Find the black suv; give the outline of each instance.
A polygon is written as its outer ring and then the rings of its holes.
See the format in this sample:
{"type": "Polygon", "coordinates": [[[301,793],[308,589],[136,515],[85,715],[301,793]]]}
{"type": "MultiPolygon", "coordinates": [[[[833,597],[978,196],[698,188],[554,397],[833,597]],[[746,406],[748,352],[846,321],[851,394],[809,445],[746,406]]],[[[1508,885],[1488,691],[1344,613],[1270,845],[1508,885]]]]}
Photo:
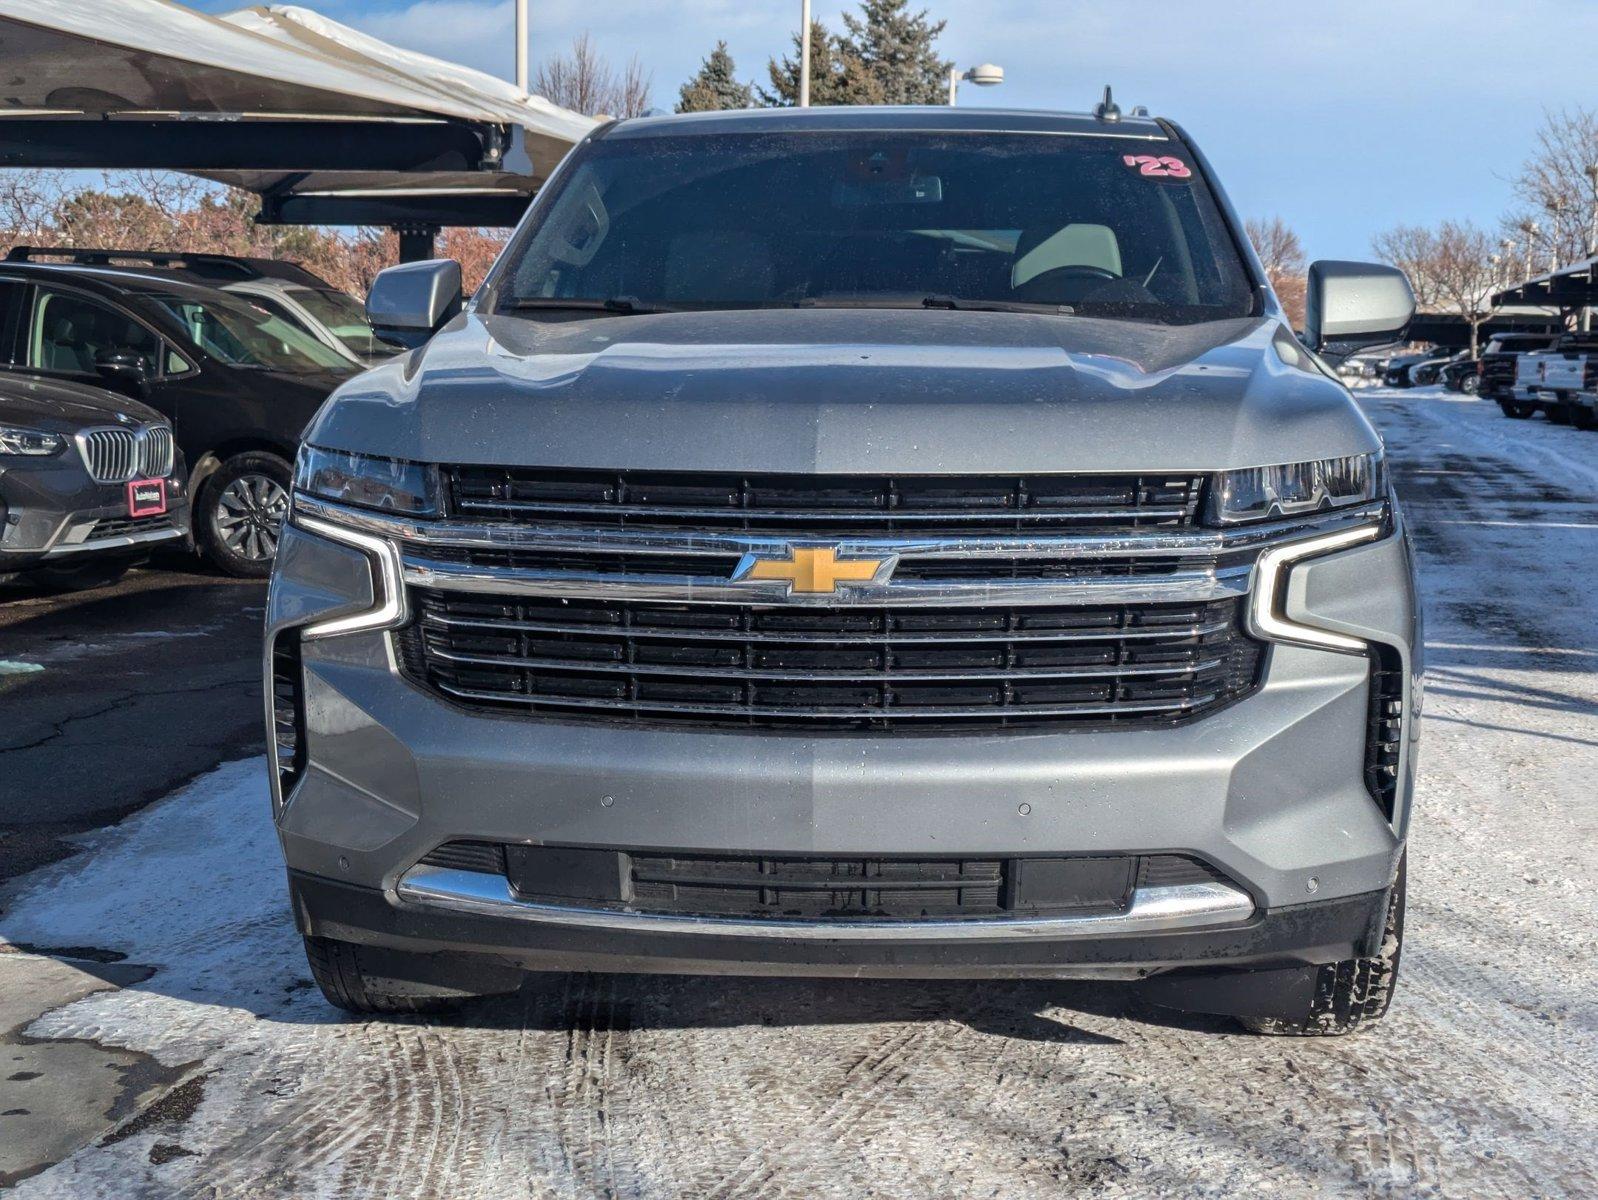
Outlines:
{"type": "Polygon", "coordinates": [[[1557,334],[1508,333],[1494,335],[1482,350],[1480,358],[1478,393],[1480,397],[1498,402],[1507,415],[1531,416],[1536,406],[1525,404],[1515,398],[1516,361],[1520,354],[1549,349],[1557,339],[1557,334]]]}
{"type": "Polygon", "coordinates": [[[297,327],[234,295],[167,275],[106,267],[0,262],[0,370],[97,384],[138,399],[169,418],[189,470],[195,543],[219,567],[238,576],[265,576],[269,571],[287,501],[292,462],[301,432],[330,391],[360,368],[297,327]]]}

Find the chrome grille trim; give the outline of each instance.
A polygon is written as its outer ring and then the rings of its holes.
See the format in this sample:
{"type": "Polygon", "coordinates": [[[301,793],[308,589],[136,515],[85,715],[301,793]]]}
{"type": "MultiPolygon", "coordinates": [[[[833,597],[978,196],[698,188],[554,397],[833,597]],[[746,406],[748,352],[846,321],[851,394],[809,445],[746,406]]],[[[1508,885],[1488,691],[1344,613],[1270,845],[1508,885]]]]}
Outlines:
{"type": "MultiPolygon", "coordinates": [[[[528,708],[545,707],[584,709],[625,714],[694,715],[708,717],[760,718],[823,722],[846,722],[864,719],[859,707],[821,707],[801,708],[692,704],[664,701],[611,700],[565,697],[554,703],[543,697],[527,698],[508,696],[500,692],[437,684],[438,689],[457,699],[496,702],[524,702],[528,708]]],[[[1022,710],[1014,710],[1008,715],[1035,718],[1059,717],[1116,716],[1129,714],[1180,715],[1192,709],[1206,707],[1218,700],[1219,690],[1212,690],[1181,701],[1030,706],[1022,710]]],[[[892,715],[896,721],[969,720],[976,726],[993,719],[993,709],[977,707],[923,707],[896,709],[892,715]]]]}
{"type": "MultiPolygon", "coordinates": [[[[606,662],[503,655],[465,654],[434,648],[427,652],[433,658],[461,664],[510,667],[534,671],[723,679],[735,681],[878,682],[884,677],[884,671],[839,671],[823,669],[738,668],[707,666],[680,667],[667,664],[606,662]]],[[[891,673],[895,684],[921,682],[976,682],[1068,679],[1077,680],[1112,680],[1123,677],[1172,677],[1213,670],[1223,665],[1224,658],[1210,658],[1181,663],[1136,665],[1066,666],[1047,668],[973,668],[956,671],[928,671],[895,667],[891,673]]]]}
{"type": "MultiPolygon", "coordinates": [[[[693,636],[697,641],[782,644],[807,643],[830,646],[858,646],[940,644],[952,639],[948,632],[873,634],[694,630],[693,636]]],[[[1112,636],[1122,641],[1205,637],[1226,631],[1232,622],[1222,620],[1195,624],[1160,626],[1141,629],[1088,629],[1028,631],[1027,641],[1037,643],[1103,641],[1112,636]]],[[[428,617],[431,623],[445,626],[494,631],[575,635],[603,635],[612,631],[609,627],[579,622],[564,623],[530,622],[482,617],[462,618],[433,614],[428,617]]],[[[1015,639],[1013,630],[989,632],[959,632],[957,640],[967,643],[1006,642],[1015,639]]],[[[676,641],[682,636],[679,630],[647,629],[628,626],[626,634],[634,639],[676,641]]]]}
{"type": "MultiPolygon", "coordinates": [[[[1385,514],[1385,504],[1377,503],[1260,525],[1228,529],[1158,530],[1028,537],[916,538],[816,537],[846,556],[898,555],[902,558],[1114,558],[1176,556],[1205,558],[1258,549],[1263,546],[1380,520],[1385,514]]],[[[733,532],[584,529],[580,527],[549,527],[462,520],[422,520],[354,508],[301,494],[294,496],[294,510],[415,546],[421,559],[427,547],[538,550],[647,555],[690,555],[713,556],[782,553],[797,539],[733,532]]]]}
{"type": "Polygon", "coordinates": [[[750,604],[815,605],[825,607],[867,607],[893,603],[914,605],[979,607],[984,605],[1197,602],[1242,596],[1248,593],[1252,564],[1169,573],[1145,579],[1116,576],[1080,576],[1067,579],[923,580],[862,584],[829,595],[789,594],[785,581],[731,580],[726,576],[633,575],[465,566],[406,555],[404,576],[407,585],[490,594],[745,605],[750,604]]]}
{"type": "Polygon", "coordinates": [[[165,425],[119,426],[86,429],[76,434],[75,441],[86,469],[95,483],[118,484],[141,478],[161,478],[170,474],[174,463],[175,449],[171,428],[165,425]]]}

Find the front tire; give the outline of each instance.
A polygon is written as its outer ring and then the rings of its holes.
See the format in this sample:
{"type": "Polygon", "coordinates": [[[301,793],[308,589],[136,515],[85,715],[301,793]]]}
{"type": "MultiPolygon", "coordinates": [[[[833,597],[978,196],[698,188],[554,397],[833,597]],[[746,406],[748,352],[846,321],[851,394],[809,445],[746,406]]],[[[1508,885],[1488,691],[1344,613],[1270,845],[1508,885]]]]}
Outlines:
{"type": "Polygon", "coordinates": [[[1270,1036],[1314,1037],[1339,1036],[1353,1033],[1381,1019],[1389,1008],[1397,983],[1403,939],[1406,886],[1406,861],[1402,858],[1390,894],[1382,944],[1377,955],[1323,965],[1319,970],[1313,998],[1306,1012],[1270,1018],[1239,1018],[1241,1024],[1252,1033],[1270,1036]]]}
{"type": "Polygon", "coordinates": [[[196,507],[196,539],[204,555],[224,572],[238,577],[263,578],[270,574],[282,523],[287,514],[291,474],[290,464],[276,455],[264,452],[245,452],[227,459],[202,485],[196,507]]]}
{"type": "Polygon", "coordinates": [[[1480,383],[1479,377],[1473,374],[1464,376],[1459,382],[1458,390],[1468,396],[1475,396],[1479,393],[1480,383]]]}
{"type": "Polygon", "coordinates": [[[514,993],[525,978],[518,969],[462,960],[461,956],[421,954],[362,945],[330,938],[306,936],[302,939],[312,976],[327,1002],[346,1012],[363,1016],[393,1016],[450,1013],[469,1001],[514,993]]]}

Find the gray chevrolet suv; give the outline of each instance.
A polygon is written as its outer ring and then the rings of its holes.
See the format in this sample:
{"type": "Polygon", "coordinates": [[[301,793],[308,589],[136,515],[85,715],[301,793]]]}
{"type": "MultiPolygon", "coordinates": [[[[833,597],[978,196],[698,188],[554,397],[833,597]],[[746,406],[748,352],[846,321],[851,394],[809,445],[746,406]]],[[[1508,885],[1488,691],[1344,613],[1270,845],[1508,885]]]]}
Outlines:
{"type": "Polygon", "coordinates": [[[1265,1033],[1340,1034],[1383,1015],[1398,967],[1420,680],[1419,622],[1408,541],[1378,439],[1326,362],[1401,335],[1414,310],[1408,283],[1388,267],[1316,263],[1305,342],[1295,337],[1205,159],[1176,125],[1102,109],[1094,116],[943,109],[843,109],[707,114],[613,122],[574,148],[464,310],[456,264],[439,260],[385,271],[367,302],[375,327],[416,350],[342,385],[309,428],[271,587],[267,663],[275,816],[311,969],[330,1002],[354,1012],[410,1012],[516,988],[526,970],[1134,980],[1155,1003],[1234,1016],[1265,1033]]]}

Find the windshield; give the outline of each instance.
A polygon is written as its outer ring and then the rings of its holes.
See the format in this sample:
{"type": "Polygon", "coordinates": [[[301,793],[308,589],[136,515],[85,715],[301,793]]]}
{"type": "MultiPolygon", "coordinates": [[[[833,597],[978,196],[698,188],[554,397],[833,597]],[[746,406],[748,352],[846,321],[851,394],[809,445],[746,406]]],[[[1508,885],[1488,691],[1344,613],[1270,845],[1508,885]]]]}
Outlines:
{"type": "Polygon", "coordinates": [[[1210,193],[1178,143],[1117,136],[879,132],[759,133],[604,139],[592,146],[506,256],[511,268],[500,297],[501,307],[556,307],[563,298],[627,309],[807,305],[992,307],[1188,323],[1248,315],[1253,301],[1243,265],[1210,193]]]}
{"type": "Polygon", "coordinates": [[[187,296],[157,295],[152,297],[175,317],[193,342],[210,355],[230,365],[296,373],[314,372],[332,368],[346,371],[355,369],[342,355],[288,321],[245,302],[208,298],[202,300],[187,296]]]}
{"type": "Polygon", "coordinates": [[[360,303],[345,293],[296,287],[288,290],[294,299],[335,337],[355,354],[363,357],[390,356],[399,353],[401,349],[377,339],[360,303]]]}

